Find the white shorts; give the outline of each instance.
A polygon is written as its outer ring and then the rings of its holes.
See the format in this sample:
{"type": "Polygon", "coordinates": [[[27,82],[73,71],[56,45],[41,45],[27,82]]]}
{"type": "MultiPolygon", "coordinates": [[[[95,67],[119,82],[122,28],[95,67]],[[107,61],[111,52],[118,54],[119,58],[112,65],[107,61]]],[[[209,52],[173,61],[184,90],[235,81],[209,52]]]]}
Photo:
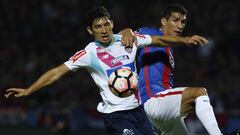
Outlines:
{"type": "Polygon", "coordinates": [[[186,87],[178,87],[180,88],[169,89],[165,91],[163,91],[157,94],[159,96],[150,98],[145,104],[144,102],[144,108],[147,115],[152,124],[161,131],[162,135],[173,135],[177,133],[179,135],[184,135],[188,134],[185,125],[181,122],[183,122],[182,117],[180,113],[181,105],[182,93],[186,87]],[[176,131],[175,133],[172,131],[176,131]]]}

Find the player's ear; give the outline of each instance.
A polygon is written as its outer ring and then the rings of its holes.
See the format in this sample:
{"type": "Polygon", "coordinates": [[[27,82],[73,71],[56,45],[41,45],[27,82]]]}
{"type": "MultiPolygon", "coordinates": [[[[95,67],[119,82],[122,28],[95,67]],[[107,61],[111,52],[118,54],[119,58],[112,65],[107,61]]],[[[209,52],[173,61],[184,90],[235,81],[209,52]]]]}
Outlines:
{"type": "Polygon", "coordinates": [[[161,25],[164,26],[165,26],[166,22],[167,22],[166,18],[161,18],[161,25]]]}
{"type": "Polygon", "coordinates": [[[113,20],[111,20],[111,26],[113,30],[114,27],[113,20]]]}
{"type": "Polygon", "coordinates": [[[88,33],[92,35],[93,35],[92,29],[91,29],[89,25],[87,28],[88,33]]]}

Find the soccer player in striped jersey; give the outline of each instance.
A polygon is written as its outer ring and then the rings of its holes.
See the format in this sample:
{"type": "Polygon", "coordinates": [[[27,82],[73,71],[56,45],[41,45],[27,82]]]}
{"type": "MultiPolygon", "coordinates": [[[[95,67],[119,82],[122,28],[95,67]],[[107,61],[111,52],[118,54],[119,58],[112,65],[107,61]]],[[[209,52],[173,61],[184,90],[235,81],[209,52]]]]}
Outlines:
{"type": "MultiPolygon", "coordinates": [[[[173,53],[172,46],[166,47],[152,46],[148,46],[138,50],[137,57],[137,63],[139,70],[139,94],[141,101],[148,116],[153,125],[159,129],[163,135],[185,135],[189,134],[183,121],[183,117],[194,108],[197,116],[204,126],[210,135],[220,135],[222,134],[218,126],[207,92],[206,88],[202,87],[182,87],[174,88],[173,83],[173,70],[175,66],[174,61],[174,57],[173,53]]],[[[187,11],[183,6],[176,4],[171,4],[165,9],[161,18],[161,24],[160,28],[152,28],[144,27],[139,29],[135,31],[135,35],[142,34],[156,35],[163,36],[180,36],[185,26],[186,20],[187,11]]],[[[120,32],[122,36],[122,43],[130,47],[134,41],[134,36],[131,29],[126,29],[120,32]]]]}
{"type": "Polygon", "coordinates": [[[108,83],[108,79],[110,74],[117,69],[123,67],[129,67],[133,72],[137,72],[134,63],[137,49],[150,44],[155,43],[162,46],[167,46],[171,43],[182,43],[190,45],[195,42],[200,45],[205,43],[208,41],[201,36],[185,37],[165,37],[159,36],[139,35],[137,37],[138,45],[131,47],[126,47],[121,44],[121,35],[113,34],[113,23],[107,10],[103,7],[95,7],[88,12],[87,30],[95,39],[95,41],[89,43],[84,49],[79,51],[68,60],[59,66],[49,70],[45,73],[35,82],[29,87],[24,89],[20,88],[9,88],[4,96],[8,97],[11,95],[18,97],[27,96],[41,89],[41,88],[51,84],[58,80],[63,76],[70,71],[75,71],[80,68],[86,68],[99,88],[99,92],[103,100],[98,105],[97,110],[104,114],[104,122],[109,134],[120,135],[128,135],[132,134],[137,135],[151,135],[155,134],[153,129],[142,107],[140,106],[138,101],[134,94],[128,97],[122,98],[113,94],[109,88],[108,83]]]}

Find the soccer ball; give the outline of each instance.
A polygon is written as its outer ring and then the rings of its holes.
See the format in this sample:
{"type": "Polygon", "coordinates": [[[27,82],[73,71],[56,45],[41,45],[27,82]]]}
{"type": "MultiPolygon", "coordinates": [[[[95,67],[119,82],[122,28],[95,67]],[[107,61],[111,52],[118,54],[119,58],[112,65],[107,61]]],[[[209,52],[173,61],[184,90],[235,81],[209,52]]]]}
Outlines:
{"type": "Polygon", "coordinates": [[[137,85],[138,81],[137,76],[134,72],[127,68],[121,68],[116,70],[110,74],[108,84],[110,89],[113,94],[119,97],[128,97],[132,95],[135,91],[137,89],[137,85]]]}

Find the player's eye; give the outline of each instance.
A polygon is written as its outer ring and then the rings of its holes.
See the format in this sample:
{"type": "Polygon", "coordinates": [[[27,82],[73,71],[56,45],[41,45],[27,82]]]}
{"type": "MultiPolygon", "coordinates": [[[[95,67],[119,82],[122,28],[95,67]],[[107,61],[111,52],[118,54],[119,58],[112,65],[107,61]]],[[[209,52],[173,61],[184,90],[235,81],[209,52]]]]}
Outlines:
{"type": "Polygon", "coordinates": [[[94,28],[97,29],[101,28],[101,25],[95,25],[94,28]]]}
{"type": "Polygon", "coordinates": [[[173,19],[174,22],[176,22],[180,19],[173,19]]]}
{"type": "Polygon", "coordinates": [[[103,25],[107,26],[110,26],[110,23],[108,22],[103,25]]]}

